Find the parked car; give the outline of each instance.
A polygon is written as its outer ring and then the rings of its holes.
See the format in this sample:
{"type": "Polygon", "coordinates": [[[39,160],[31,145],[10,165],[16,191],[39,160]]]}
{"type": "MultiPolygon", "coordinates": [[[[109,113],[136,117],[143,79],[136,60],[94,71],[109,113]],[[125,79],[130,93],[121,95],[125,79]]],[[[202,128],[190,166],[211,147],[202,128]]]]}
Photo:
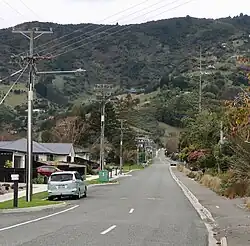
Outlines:
{"type": "Polygon", "coordinates": [[[37,173],[47,177],[50,177],[52,173],[54,173],[62,170],[60,170],[60,169],[54,166],[45,165],[43,166],[37,167],[37,173]]]}
{"type": "Polygon", "coordinates": [[[60,172],[52,173],[48,181],[48,198],[49,200],[53,200],[55,198],[60,198],[66,196],[74,197],[78,199],[82,197],[86,197],[87,195],[87,187],[86,183],[79,173],[76,171],[62,171],[64,172],[60,172]]]}

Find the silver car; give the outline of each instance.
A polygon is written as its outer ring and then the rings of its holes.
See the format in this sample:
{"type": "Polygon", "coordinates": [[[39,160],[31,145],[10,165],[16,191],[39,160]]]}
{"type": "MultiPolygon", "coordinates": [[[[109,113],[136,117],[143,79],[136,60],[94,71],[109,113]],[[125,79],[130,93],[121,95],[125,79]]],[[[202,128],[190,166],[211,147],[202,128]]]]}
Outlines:
{"type": "Polygon", "coordinates": [[[74,171],[63,171],[61,172],[56,172],[52,174],[51,175],[48,181],[48,198],[49,200],[53,200],[55,198],[60,198],[64,196],[67,196],[74,197],[78,199],[82,197],[86,197],[87,195],[87,186],[84,180],[78,172],[74,171]]]}

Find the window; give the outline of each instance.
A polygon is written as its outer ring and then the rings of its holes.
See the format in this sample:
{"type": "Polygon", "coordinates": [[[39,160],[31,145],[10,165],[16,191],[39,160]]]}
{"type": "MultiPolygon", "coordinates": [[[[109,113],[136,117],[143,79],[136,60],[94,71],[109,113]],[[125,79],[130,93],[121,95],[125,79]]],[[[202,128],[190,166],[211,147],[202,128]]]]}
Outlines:
{"type": "Polygon", "coordinates": [[[47,161],[53,161],[54,160],[54,156],[51,154],[49,155],[47,155],[47,161]]]}
{"type": "Polygon", "coordinates": [[[69,181],[73,180],[73,174],[69,174],[65,173],[67,174],[55,174],[51,175],[51,181],[55,181],[60,182],[65,181],[69,181]]]}
{"type": "Polygon", "coordinates": [[[71,162],[71,156],[67,156],[67,161],[66,159],[67,163],[69,163],[71,162]]]}
{"type": "Polygon", "coordinates": [[[81,175],[77,172],[76,174],[75,172],[75,176],[77,180],[82,180],[82,179],[81,175]]]}

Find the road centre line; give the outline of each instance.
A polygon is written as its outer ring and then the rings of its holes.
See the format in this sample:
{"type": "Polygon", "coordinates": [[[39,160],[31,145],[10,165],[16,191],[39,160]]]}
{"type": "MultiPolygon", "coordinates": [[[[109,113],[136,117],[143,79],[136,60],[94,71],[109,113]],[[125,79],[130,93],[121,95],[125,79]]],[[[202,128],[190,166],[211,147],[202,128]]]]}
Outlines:
{"type": "Polygon", "coordinates": [[[69,208],[52,214],[46,216],[40,217],[36,219],[31,220],[16,224],[14,224],[14,225],[2,228],[0,228],[0,232],[12,229],[18,227],[29,224],[43,220],[60,214],[65,213],[78,207],[79,207],[79,205],[75,205],[75,206],[69,208]]]}
{"type": "Polygon", "coordinates": [[[112,226],[105,230],[100,233],[102,235],[104,235],[116,228],[116,225],[112,225],[112,226]]]}
{"type": "Polygon", "coordinates": [[[131,215],[134,211],[134,209],[132,207],[129,212],[131,215]]]}

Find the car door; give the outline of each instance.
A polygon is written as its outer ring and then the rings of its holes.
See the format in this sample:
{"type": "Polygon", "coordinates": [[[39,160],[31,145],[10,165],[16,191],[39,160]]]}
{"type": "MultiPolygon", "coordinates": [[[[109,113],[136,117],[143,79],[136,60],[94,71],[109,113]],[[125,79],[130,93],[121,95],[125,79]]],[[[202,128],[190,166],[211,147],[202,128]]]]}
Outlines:
{"type": "Polygon", "coordinates": [[[84,192],[84,183],[81,176],[77,171],[75,174],[76,179],[80,189],[81,194],[85,193],[84,192]]]}

